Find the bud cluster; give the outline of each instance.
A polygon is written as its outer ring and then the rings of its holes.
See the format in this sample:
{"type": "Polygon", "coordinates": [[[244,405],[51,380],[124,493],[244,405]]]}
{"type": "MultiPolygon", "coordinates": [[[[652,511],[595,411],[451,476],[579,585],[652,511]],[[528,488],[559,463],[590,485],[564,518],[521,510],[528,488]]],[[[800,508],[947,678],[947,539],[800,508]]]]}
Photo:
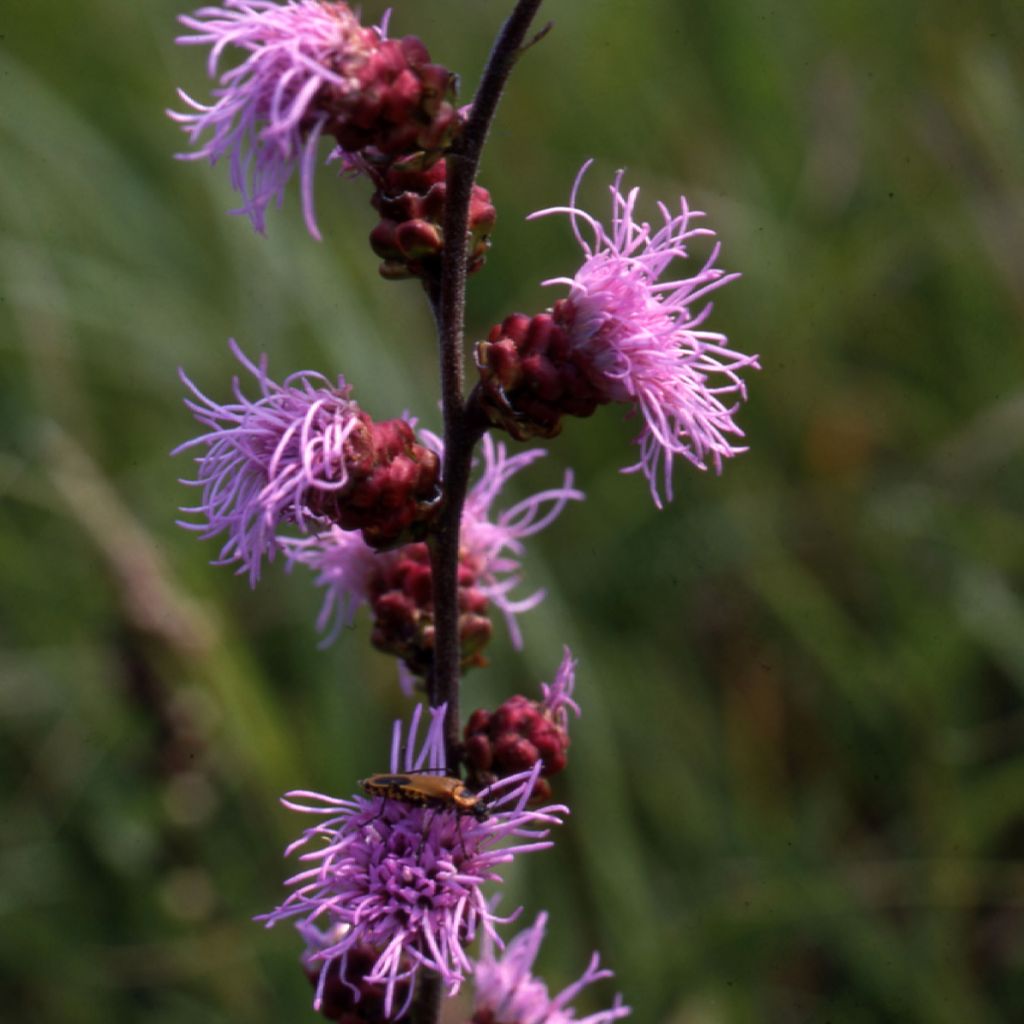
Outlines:
{"type": "MultiPolygon", "coordinates": [[[[371,233],[370,240],[374,252],[382,258],[380,274],[389,279],[436,276],[440,275],[440,259],[444,244],[443,225],[447,189],[445,160],[441,159],[426,168],[407,162],[369,170],[378,187],[371,201],[381,220],[371,233]]],[[[495,223],[496,213],[488,191],[479,185],[474,185],[469,209],[468,232],[468,272],[473,273],[482,267],[490,244],[489,237],[495,223]]]]}
{"type": "Polygon", "coordinates": [[[570,342],[570,331],[575,310],[569,300],[560,300],[551,312],[530,317],[519,313],[511,315],[490,331],[487,339],[476,345],[476,359],[481,381],[480,402],[492,423],[506,430],[519,441],[535,437],[553,438],[560,432],[562,415],[588,417],[601,405],[611,400],[593,382],[591,360],[586,351],[573,348],[570,342]]]}
{"type": "MultiPolygon", "coordinates": [[[[431,62],[429,53],[422,41],[412,35],[394,40],[382,39],[376,29],[358,28],[360,44],[347,53],[341,48],[336,55],[345,86],[325,88],[319,103],[328,117],[326,129],[346,152],[355,153],[370,147],[390,158],[416,152],[439,153],[448,147],[460,128],[460,120],[456,105],[456,76],[446,68],[431,62]]],[[[324,3],[325,11],[340,19],[354,17],[344,3],[324,3]]]]}
{"type": "Polygon", "coordinates": [[[363,411],[357,414],[359,425],[348,438],[346,450],[349,485],[341,490],[317,490],[310,493],[309,504],[311,512],[335,523],[345,530],[360,530],[367,543],[378,549],[386,548],[411,537],[423,536],[436,508],[440,462],[436,453],[416,442],[412,427],[403,418],[375,422],[363,411]]]}
{"type": "Polygon", "coordinates": [[[553,684],[542,684],[542,696],[539,701],[520,694],[510,697],[492,712],[480,708],[472,713],[465,726],[462,757],[468,768],[471,785],[479,788],[540,765],[539,774],[531,794],[531,801],[547,800],[552,793],[548,779],[566,769],[569,743],[568,711],[579,714],[579,707],[573,699],[575,663],[567,647],[553,684]]]}
{"type": "Polygon", "coordinates": [[[267,0],[223,0],[223,7],[208,6],[179,19],[189,32],[177,38],[180,44],[210,46],[210,75],[219,78],[212,105],[204,104],[181,92],[187,112],[168,111],[189,137],[191,151],[180,156],[185,159],[230,160],[232,185],[245,200],[238,212],[248,215],[257,231],[263,231],[267,206],[282,200],[287,183],[296,171],[300,174],[303,209],[307,228],[314,237],[320,237],[313,209],[313,182],[320,139],[332,138],[339,144],[334,154],[348,170],[367,171],[373,166],[383,173],[396,161],[426,168],[439,159],[461,132],[462,118],[456,104],[457,75],[432,61],[424,42],[413,36],[388,40],[385,26],[363,27],[356,13],[343,0],[291,0],[283,5],[267,0]],[[218,66],[226,53],[242,52],[242,62],[221,72],[218,66]]]}
{"type": "MultiPolygon", "coordinates": [[[[434,647],[434,612],[429,551],[425,543],[407,544],[388,558],[379,560],[368,584],[369,600],[374,619],[371,641],[378,649],[398,657],[413,675],[425,677],[431,669],[434,647]]],[[[479,586],[480,561],[464,551],[460,560],[458,575],[458,626],[463,669],[484,664],[482,650],[489,640],[492,631],[487,598],[479,586]]]]}
{"type": "Polygon", "coordinates": [[[474,711],[466,724],[464,737],[464,759],[469,767],[473,788],[479,788],[490,784],[497,779],[531,769],[539,760],[542,767],[530,801],[550,799],[551,789],[547,779],[566,769],[569,735],[552,721],[543,705],[522,695],[514,695],[493,712],[482,709],[474,711]]]}

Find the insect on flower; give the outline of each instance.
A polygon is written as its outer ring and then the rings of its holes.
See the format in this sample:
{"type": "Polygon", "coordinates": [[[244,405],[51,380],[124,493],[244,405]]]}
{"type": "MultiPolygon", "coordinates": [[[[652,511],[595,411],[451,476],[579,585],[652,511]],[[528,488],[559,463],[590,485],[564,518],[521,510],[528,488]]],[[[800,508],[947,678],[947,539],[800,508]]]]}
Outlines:
{"type": "Polygon", "coordinates": [[[458,814],[471,814],[480,822],[489,818],[489,809],[483,801],[459,779],[448,776],[423,773],[409,773],[397,774],[377,773],[359,782],[368,795],[387,798],[418,806],[451,810],[458,814]]]}
{"type": "Polygon", "coordinates": [[[446,780],[444,705],[429,709],[417,703],[407,730],[396,722],[386,774],[403,780],[395,800],[383,782],[377,792],[345,798],[295,790],[284,798],[287,808],[320,818],[287,848],[290,855],[301,850],[302,869],[287,882],[292,891],[280,906],[258,918],[269,926],[291,919],[303,928],[307,950],[305,965],[309,971],[319,968],[314,1008],[322,1009],[333,980],[351,980],[364,950],[376,956],[359,983],[383,986],[384,1017],[395,1021],[406,1016],[420,969],[435,972],[453,995],[473,968],[466,949],[482,932],[498,940],[496,926],[506,922],[482,894],[484,884],[502,882],[500,868],[524,854],[548,848],[550,827],[560,824],[568,809],[558,804],[526,809],[541,767],[496,781],[476,799],[490,813],[486,822],[456,811],[452,791],[472,802],[472,791],[463,795],[458,780],[446,780]],[[418,742],[418,726],[425,716],[430,718],[425,742],[418,742]],[[307,926],[315,926],[321,937],[308,933],[307,926]],[[439,802],[423,804],[424,793],[439,802]]]}

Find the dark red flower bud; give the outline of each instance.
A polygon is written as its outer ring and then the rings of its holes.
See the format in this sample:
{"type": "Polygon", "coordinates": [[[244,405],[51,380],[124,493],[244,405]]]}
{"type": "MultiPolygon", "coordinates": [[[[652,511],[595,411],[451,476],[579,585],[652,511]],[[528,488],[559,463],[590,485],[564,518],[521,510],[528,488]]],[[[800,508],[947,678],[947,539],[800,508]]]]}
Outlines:
{"type": "Polygon", "coordinates": [[[490,713],[485,709],[476,709],[470,716],[466,725],[466,734],[469,735],[473,733],[486,731],[489,725],[490,717],[490,713]]]}
{"type": "MultiPolygon", "coordinates": [[[[513,695],[492,713],[480,708],[470,715],[464,731],[463,758],[468,768],[471,784],[477,789],[501,778],[530,769],[538,762],[542,762],[541,776],[530,799],[534,801],[550,796],[550,786],[545,779],[564,770],[567,762],[566,752],[569,744],[565,713],[566,688],[564,684],[551,702],[532,700],[523,695],[513,695]]],[[[552,689],[545,689],[546,701],[552,689]]]]}
{"type": "Polygon", "coordinates": [[[331,118],[323,129],[332,134],[348,153],[367,152],[368,159],[378,154],[388,160],[417,152],[427,161],[437,158],[451,143],[462,126],[456,106],[456,75],[431,61],[424,43],[414,37],[382,41],[374,36],[368,43],[362,64],[351,73],[359,88],[340,91],[328,85],[323,88],[320,105],[330,110],[331,118]]]}
{"type": "MultiPolygon", "coordinates": [[[[446,193],[446,165],[444,159],[431,163],[413,160],[390,165],[382,157],[367,160],[367,167],[378,188],[371,201],[382,219],[370,234],[373,251],[382,258],[381,274],[390,279],[437,276],[440,271],[440,259],[444,244],[443,228],[446,193]]],[[[469,271],[473,272],[483,265],[497,214],[486,190],[477,184],[472,191],[468,228],[470,236],[469,271]]]]}
{"type": "MultiPolygon", "coordinates": [[[[425,543],[415,543],[401,547],[392,558],[381,561],[381,566],[369,586],[369,601],[374,620],[371,642],[379,649],[399,657],[414,675],[424,676],[429,672],[433,657],[435,628],[429,552],[425,543]]],[[[459,584],[459,631],[463,669],[484,664],[482,650],[489,641],[492,631],[486,596],[477,588],[477,572],[471,568],[464,572],[460,565],[459,584]]]]}
{"type": "Polygon", "coordinates": [[[501,765],[504,772],[513,773],[528,770],[540,759],[540,755],[536,747],[524,737],[515,732],[507,732],[499,735],[492,743],[493,759],[501,765]]]}
{"type": "Polygon", "coordinates": [[[412,429],[406,420],[398,419],[376,423],[364,412],[359,411],[358,421],[345,443],[345,463],[351,482],[339,491],[321,490],[314,492],[309,499],[312,513],[327,517],[346,530],[361,530],[367,543],[380,549],[423,536],[436,510],[440,464],[437,454],[417,443],[412,429]]]}
{"type": "Polygon", "coordinates": [[[562,415],[588,416],[610,399],[590,382],[585,355],[571,350],[568,333],[575,312],[568,300],[562,300],[550,312],[531,317],[515,313],[492,329],[486,340],[477,343],[475,356],[481,382],[479,403],[492,423],[506,430],[518,440],[555,436],[560,431],[562,415]]]}
{"type": "Polygon", "coordinates": [[[484,773],[489,773],[492,765],[493,760],[491,744],[485,735],[474,735],[469,738],[464,745],[463,756],[464,761],[469,765],[474,774],[478,779],[484,773]]]}

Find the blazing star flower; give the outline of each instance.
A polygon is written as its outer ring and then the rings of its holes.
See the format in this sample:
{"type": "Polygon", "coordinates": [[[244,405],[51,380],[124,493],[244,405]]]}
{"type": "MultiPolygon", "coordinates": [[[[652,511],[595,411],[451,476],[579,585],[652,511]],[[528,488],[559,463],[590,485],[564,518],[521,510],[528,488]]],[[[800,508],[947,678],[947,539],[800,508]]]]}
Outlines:
{"type": "Polygon", "coordinates": [[[346,65],[364,62],[373,47],[373,30],[364,29],[347,5],[307,0],[283,5],[267,0],[226,0],[223,8],[209,7],[178,19],[194,34],[179,36],[178,44],[211,46],[207,73],[216,79],[221,57],[229,45],[249,52],[244,63],[219,75],[220,87],[214,90],[215,104],[206,107],[179,89],[179,97],[194,110],[190,113],[167,112],[189,133],[190,142],[200,147],[180,159],[208,159],[212,163],[229,156],[232,187],[243,196],[244,206],[235,212],[248,215],[256,231],[264,232],[266,207],[273,201],[281,204],[285,187],[297,167],[300,173],[303,214],[310,233],[320,239],[313,211],[313,176],[317,147],[329,119],[328,111],[318,109],[317,98],[327,83],[344,92],[358,87],[346,65]],[[200,138],[209,132],[209,137],[203,145],[200,138]]]}
{"type": "MultiPolygon", "coordinates": [[[[552,524],[569,501],[583,500],[584,494],[573,487],[573,473],[567,470],[561,486],[543,490],[497,513],[492,510],[504,486],[511,478],[546,454],[542,449],[533,449],[510,456],[505,445],[485,435],[482,444],[482,463],[479,476],[468,492],[463,514],[460,561],[462,577],[459,582],[492,603],[503,612],[514,647],[520,648],[523,642],[516,616],[537,606],[545,598],[543,589],[522,597],[512,597],[512,591],[522,582],[521,559],[525,553],[524,540],[552,524]]],[[[317,625],[325,634],[325,645],[333,641],[363,603],[373,606],[382,592],[390,592],[394,585],[388,582],[397,572],[407,581],[410,558],[424,565],[425,587],[408,595],[414,612],[432,615],[429,592],[429,567],[425,565],[425,551],[412,551],[411,546],[374,554],[356,535],[335,529],[311,537],[282,540],[282,545],[291,561],[304,563],[317,573],[316,583],[326,590],[317,625]]],[[[419,433],[425,446],[443,455],[442,441],[426,430],[419,433]]],[[[482,609],[465,594],[467,603],[477,614],[482,609]]],[[[423,628],[432,627],[432,621],[416,623],[423,628]]]]}
{"type": "MultiPolygon", "coordinates": [[[[479,932],[496,943],[495,925],[511,919],[498,917],[481,893],[484,883],[501,880],[497,869],[521,854],[549,848],[548,826],[559,824],[568,809],[556,805],[528,811],[526,805],[537,770],[504,780],[477,795],[487,815],[460,814],[454,806],[422,806],[379,795],[338,798],[302,791],[287,793],[282,803],[290,809],[323,818],[286,849],[286,856],[298,851],[307,867],[286,883],[295,889],[277,909],[259,918],[269,926],[294,918],[307,944],[304,963],[322,965],[314,1005],[319,1010],[330,971],[347,978],[351,951],[374,949],[378,956],[361,981],[384,986],[385,1017],[400,1017],[406,1012],[420,968],[437,973],[453,995],[474,966],[464,949],[479,932]],[[322,939],[310,945],[308,928],[316,924],[322,939]],[[409,993],[399,1006],[399,990],[409,993]]],[[[416,750],[422,706],[417,704],[404,745],[400,721],[395,723],[390,760],[391,773],[445,772],[444,707],[429,710],[430,720],[424,744],[416,750]]]]}
{"type": "Polygon", "coordinates": [[[334,384],[318,373],[304,371],[290,375],[279,385],[268,377],[266,356],[255,365],[232,340],[231,352],[256,380],[261,396],[254,401],[243,394],[238,377],[233,381],[234,402],[221,404],[205,396],[183,371],[180,377],[195,398],[185,404],[207,431],[176,448],[174,454],[201,446],[196,480],[182,482],[202,489],[201,504],[182,510],[202,517],[199,523],[181,522],[182,527],[198,531],[204,539],[223,534],[228,535],[215,564],[239,564],[239,572],[247,572],[255,585],[264,556],[272,558],[278,546],[277,529],[281,523],[292,523],[305,532],[311,520],[323,529],[332,521],[375,538],[378,526],[388,535],[405,528],[404,519],[424,513],[436,483],[438,459],[431,451],[400,440],[412,441],[411,427],[403,421],[374,422],[349,397],[350,389],[340,375],[334,384]],[[377,507],[374,497],[387,491],[390,500],[396,485],[406,492],[404,502],[392,502],[376,526],[366,515],[377,507]],[[344,504],[359,489],[359,509],[350,509],[344,504]]]}
{"type": "Polygon", "coordinates": [[[549,996],[546,984],[531,973],[533,965],[544,937],[547,914],[541,913],[534,924],[511,940],[500,959],[494,956],[494,943],[489,936],[484,936],[481,955],[474,972],[475,993],[474,1013],[469,1024],[608,1024],[631,1014],[630,1008],[621,1004],[621,996],[616,996],[612,1008],[578,1019],[569,1005],[585,987],[596,981],[613,976],[611,971],[599,968],[599,955],[595,953],[581,978],[554,997],[549,996]]]}
{"type": "MultiPolygon", "coordinates": [[[[190,32],[177,38],[178,44],[209,46],[208,74],[219,81],[212,106],[201,104],[179,89],[179,96],[192,109],[189,113],[167,112],[183,128],[195,150],[181,159],[229,159],[231,183],[245,201],[237,213],[248,215],[256,231],[264,231],[266,209],[272,201],[280,205],[287,184],[296,169],[300,175],[302,206],[307,229],[319,240],[313,207],[313,180],[318,144],[324,135],[334,136],[344,153],[354,154],[370,144],[391,154],[444,147],[459,119],[451,101],[454,79],[450,72],[431,63],[424,45],[416,39],[386,40],[386,22],[377,27],[363,27],[347,4],[338,0],[295,0],[282,4],[265,0],[224,0],[223,7],[206,7],[178,19],[190,32]],[[220,60],[230,46],[247,53],[241,64],[220,73],[220,60]]],[[[357,159],[342,159],[347,170],[359,166],[357,159]]]]}
{"type": "Polygon", "coordinates": [[[708,294],[740,276],[715,267],[721,246],[717,242],[701,268],[693,276],[661,280],[673,260],[688,258],[687,242],[696,236],[715,236],[712,230],[693,225],[704,213],[692,210],[683,196],[678,214],[659,202],[662,225],[656,228],[634,217],[640,189],[622,190],[623,171],[618,172],[611,187],[612,221],[609,228],[579,206],[576,195],[590,161],[586,162],[575,180],[570,205],[537,211],[531,218],[565,212],[586,258],[574,277],[545,280],[545,285],[566,284],[571,291],[560,312],[571,348],[592,385],[608,400],[632,404],[645,422],[638,439],[641,451],[640,462],[624,471],[644,471],[656,504],[661,505],[657,480],[661,476],[668,499],[672,497],[671,474],[673,458],[682,457],[701,469],[721,470],[722,460],[747,450],[729,440],[744,435],[733,419],[737,399],[746,399],[746,387],[737,371],[758,366],[757,358],[730,350],[726,336],[700,329],[712,310],[711,303],[695,308],[708,294]]]}
{"type": "Polygon", "coordinates": [[[541,210],[531,217],[566,212],[586,259],[574,277],[543,282],[569,286],[569,296],[557,302],[551,311],[531,317],[518,313],[505,318],[475,349],[481,377],[480,404],[492,422],[521,440],[536,436],[553,437],[560,431],[562,415],[590,416],[600,404],[623,403],[643,418],[639,462],[623,471],[645,473],[656,505],[662,506],[658,480],[671,500],[673,459],[682,457],[699,468],[721,470],[722,460],[746,450],[731,439],[744,436],[732,417],[747,391],[738,371],[758,367],[757,357],[732,351],[725,336],[702,329],[712,304],[699,304],[711,292],[739,276],[717,269],[718,244],[694,276],[661,280],[672,261],[688,258],[687,241],[714,233],[693,223],[704,214],[691,210],[683,197],[678,214],[659,203],[663,223],[658,229],[634,218],[639,189],[622,192],[622,171],[611,184],[612,220],[609,228],[578,206],[577,195],[587,162],[576,179],[569,206],[541,210]]]}

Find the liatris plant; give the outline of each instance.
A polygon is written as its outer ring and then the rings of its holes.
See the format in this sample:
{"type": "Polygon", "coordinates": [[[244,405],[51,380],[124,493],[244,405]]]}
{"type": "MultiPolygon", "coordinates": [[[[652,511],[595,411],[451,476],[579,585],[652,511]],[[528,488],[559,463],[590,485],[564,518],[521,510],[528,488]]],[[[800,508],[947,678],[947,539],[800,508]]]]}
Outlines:
{"type": "MultiPolygon", "coordinates": [[[[622,404],[640,423],[637,461],[657,505],[672,497],[673,466],[679,460],[720,471],[724,460],[743,451],[736,405],[746,396],[742,372],[758,365],[708,328],[709,294],[737,276],[718,268],[719,246],[691,265],[689,244],[713,234],[685,201],[658,204],[653,224],[639,218],[640,194],[614,178],[607,222],[588,212],[579,199],[585,161],[566,205],[533,215],[565,214],[583,253],[582,266],[548,283],[568,288],[549,311],[509,314],[474,346],[478,380],[467,396],[463,382],[466,277],[483,267],[496,217],[491,194],[475,181],[486,134],[542,0],[519,0],[499,33],[475,97],[459,107],[457,75],[433,62],[416,37],[391,38],[387,19],[375,27],[340,0],[228,0],[183,17],[180,43],[209,47],[208,72],[217,80],[209,106],[181,94],[189,110],[171,113],[190,139],[186,159],[226,160],[244,212],[258,231],[296,173],[305,224],[319,238],[312,198],[320,163],[335,163],[343,178],[366,180],[379,219],[367,245],[386,279],[418,278],[437,323],[444,438],[402,416],[381,420],[358,404],[358,383],[302,369],[275,381],[264,358],[252,361],[232,342],[246,379],[235,378],[227,398],[183,375],[188,406],[203,430],[177,449],[195,457],[198,495],[182,525],[221,542],[216,564],[234,565],[255,586],[265,562],[281,556],[288,568],[307,567],[325,594],[318,625],[326,644],[351,625],[364,605],[372,617],[371,643],[396,658],[398,680],[409,698],[426,697],[427,734],[421,745],[422,703],[415,703],[407,734],[396,722],[387,772],[368,766],[361,793],[350,797],[292,792],[284,804],[315,821],[288,850],[301,869],[277,909],[259,918],[297,929],[299,962],[315,987],[314,1008],[333,1021],[438,1021],[443,995],[453,996],[472,975],[476,992],[471,1024],[562,1024],[575,1019],[570,1003],[584,986],[609,975],[595,957],[579,981],[554,998],[532,972],[547,915],[505,945],[502,930],[517,914],[497,915],[498,868],[524,853],[544,850],[569,808],[547,802],[568,764],[569,716],[581,713],[574,695],[576,663],[567,647],[551,684],[477,711],[461,724],[460,686],[464,673],[485,664],[493,611],[498,610],[516,648],[523,645],[517,616],[543,601],[543,591],[524,589],[525,542],[583,496],[567,470],[561,485],[514,503],[501,500],[502,487],[545,452],[516,451],[488,432],[503,431],[515,441],[555,437],[565,417],[589,417],[602,405],[622,404]]],[[[617,996],[612,1007],[584,1019],[603,1024],[630,1013],[617,996]]]]}

